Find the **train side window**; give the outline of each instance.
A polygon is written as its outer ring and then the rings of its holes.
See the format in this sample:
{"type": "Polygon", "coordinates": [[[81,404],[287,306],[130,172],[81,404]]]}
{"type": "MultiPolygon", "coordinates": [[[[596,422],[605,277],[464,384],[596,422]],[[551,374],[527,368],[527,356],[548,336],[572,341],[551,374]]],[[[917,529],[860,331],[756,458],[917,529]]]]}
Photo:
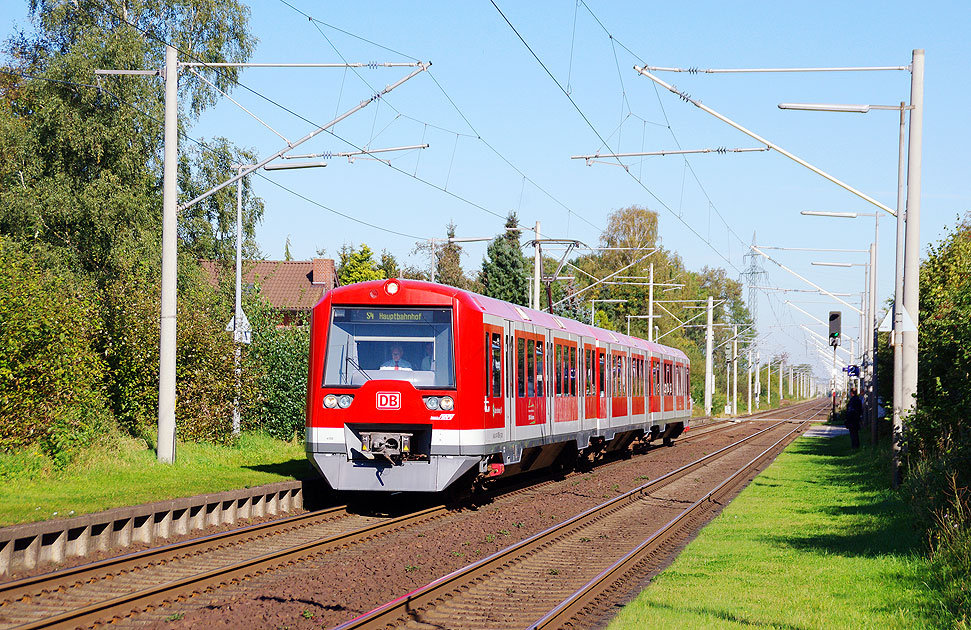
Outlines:
{"type": "Polygon", "coordinates": [[[614,372],[613,391],[613,395],[618,397],[624,395],[623,384],[623,360],[621,356],[615,354],[614,361],[614,372]]]}
{"type": "Polygon", "coordinates": [[[569,353],[569,348],[565,345],[560,346],[562,353],[562,363],[559,372],[562,378],[563,384],[563,396],[570,396],[569,378],[570,376],[569,353]]]}
{"type": "Polygon", "coordinates": [[[637,396],[643,396],[643,359],[638,357],[636,365],[636,380],[637,396]]]}
{"type": "Polygon", "coordinates": [[[606,396],[606,357],[603,353],[598,352],[598,367],[599,383],[598,392],[600,396],[606,396]]]}
{"type": "Polygon", "coordinates": [[[526,342],[526,379],[527,397],[533,397],[535,394],[535,358],[534,354],[535,350],[535,341],[529,338],[526,342]]]}
{"type": "Polygon", "coordinates": [[[562,396],[562,346],[556,343],[554,354],[554,366],[555,364],[554,372],[555,376],[554,377],[555,395],[558,397],[562,396]]]}
{"type": "Polygon", "coordinates": [[[490,332],[486,331],[485,336],[484,352],[485,358],[485,397],[490,397],[491,367],[490,336],[490,332]]]}
{"type": "Polygon", "coordinates": [[[541,397],[545,395],[544,390],[545,373],[544,352],[544,345],[542,341],[537,341],[535,346],[536,360],[536,396],[541,397]]]}
{"type": "Polygon", "coordinates": [[[525,384],[526,365],[525,364],[525,340],[518,336],[517,341],[517,393],[520,398],[525,397],[526,393],[525,384]]]}
{"type": "Polygon", "coordinates": [[[500,397],[502,388],[502,339],[499,333],[492,333],[492,378],[493,382],[492,387],[492,397],[500,397]]]}
{"type": "Polygon", "coordinates": [[[589,349],[585,349],[584,353],[585,393],[586,396],[591,396],[596,394],[594,384],[593,369],[594,371],[592,356],[593,352],[589,349]]]}
{"type": "Polygon", "coordinates": [[[573,398],[577,396],[577,348],[572,346],[570,348],[569,376],[570,390],[570,394],[573,398]]]}

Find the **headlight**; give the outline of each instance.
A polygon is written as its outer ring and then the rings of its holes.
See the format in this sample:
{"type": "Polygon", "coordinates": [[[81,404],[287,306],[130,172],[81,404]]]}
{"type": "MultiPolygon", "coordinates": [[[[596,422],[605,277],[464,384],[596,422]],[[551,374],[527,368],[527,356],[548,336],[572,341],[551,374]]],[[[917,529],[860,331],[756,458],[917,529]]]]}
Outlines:
{"type": "Polygon", "coordinates": [[[440,406],[442,410],[449,411],[454,408],[454,402],[452,398],[448,396],[443,396],[440,401],[440,406]]]}
{"type": "Polygon", "coordinates": [[[353,399],[354,398],[350,395],[345,394],[340,396],[337,400],[338,405],[343,409],[345,409],[349,407],[353,399]]]}
{"type": "Polygon", "coordinates": [[[424,400],[427,409],[432,410],[437,410],[440,408],[440,404],[439,398],[435,397],[426,397],[424,400]]]}
{"type": "Polygon", "coordinates": [[[336,395],[332,394],[327,394],[323,400],[323,404],[325,408],[332,409],[338,407],[338,399],[336,395]]]}

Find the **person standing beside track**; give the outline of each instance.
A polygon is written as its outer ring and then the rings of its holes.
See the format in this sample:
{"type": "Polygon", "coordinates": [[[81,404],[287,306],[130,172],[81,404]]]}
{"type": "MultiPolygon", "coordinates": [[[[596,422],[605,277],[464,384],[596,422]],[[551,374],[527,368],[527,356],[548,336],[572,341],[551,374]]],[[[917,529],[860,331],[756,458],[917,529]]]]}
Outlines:
{"type": "Polygon", "coordinates": [[[851,440],[851,447],[855,449],[860,447],[859,432],[863,409],[862,401],[858,395],[856,388],[850,390],[850,397],[847,403],[845,425],[849,432],[851,440]]]}

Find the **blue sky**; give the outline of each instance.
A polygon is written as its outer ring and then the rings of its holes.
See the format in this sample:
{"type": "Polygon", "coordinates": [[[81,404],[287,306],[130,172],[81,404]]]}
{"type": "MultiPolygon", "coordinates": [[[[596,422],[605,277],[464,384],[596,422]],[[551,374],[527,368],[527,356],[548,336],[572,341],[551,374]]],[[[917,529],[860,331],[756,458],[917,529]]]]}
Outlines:
{"type": "MultiPolygon", "coordinates": [[[[834,219],[800,216],[801,210],[874,212],[874,207],[775,152],[626,158],[626,170],[615,163],[587,164],[570,156],[591,153],[758,147],[758,143],[635,73],[633,65],[690,68],[738,68],[907,66],[914,48],[926,50],[921,226],[922,252],[971,207],[971,187],[965,151],[971,140],[966,113],[971,55],[971,2],[897,2],[736,3],[530,2],[495,1],[532,53],[490,2],[383,2],[323,3],[306,0],[252,1],[252,29],[260,40],[253,62],[339,62],[432,61],[432,68],[293,152],[334,152],[429,143],[429,149],[393,154],[392,167],[372,160],[331,159],[326,169],[267,173],[268,178],[317,203],[313,204],[259,178],[255,189],[266,201],[266,215],[257,237],[267,257],[281,258],[287,237],[295,258],[311,258],[318,249],[333,257],[344,242],[389,251],[405,262],[427,266],[427,260],[411,253],[418,239],[443,236],[450,219],[463,237],[494,236],[508,210],[516,210],[525,226],[540,220],[544,237],[577,239],[595,246],[610,211],[636,204],[659,211],[663,246],[680,254],[688,268],[721,267],[737,279],[751,240],[769,246],[865,249],[873,239],[873,219],[834,219]],[[321,205],[380,228],[345,218],[321,205]]],[[[776,108],[782,102],[898,104],[909,99],[910,73],[903,71],[857,73],[723,74],[656,73],[704,104],[893,208],[896,198],[898,118],[894,111],[872,111],[866,115],[785,111],[776,108]]],[[[407,74],[406,68],[325,69],[247,69],[233,97],[292,142],[407,74]]],[[[758,307],[761,330],[770,333],[762,355],[786,351],[798,362],[809,358],[800,324],[811,320],[783,303],[787,298],[822,319],[829,310],[843,310],[849,334],[855,334],[857,318],[827,298],[803,293],[762,293],[758,307]]],[[[190,133],[198,139],[221,135],[266,157],[286,145],[283,140],[225,100],[195,123],[190,133]]],[[[829,270],[809,264],[814,260],[865,262],[859,254],[773,252],[780,261],[831,291],[859,292],[863,285],[863,267],[829,270]]],[[[893,290],[894,221],[886,214],[880,220],[879,298],[885,300],[893,290]]],[[[0,34],[27,26],[26,3],[6,0],[0,6],[0,34]]],[[[803,290],[804,283],[766,262],[769,286],[803,290]]],[[[468,244],[464,264],[470,272],[479,267],[486,244],[468,244]]]]}

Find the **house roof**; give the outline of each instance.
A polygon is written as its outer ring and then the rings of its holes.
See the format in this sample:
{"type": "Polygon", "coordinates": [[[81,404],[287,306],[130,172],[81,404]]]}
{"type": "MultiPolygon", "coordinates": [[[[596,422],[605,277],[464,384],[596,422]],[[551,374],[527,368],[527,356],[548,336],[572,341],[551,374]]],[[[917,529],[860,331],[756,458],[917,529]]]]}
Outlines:
{"type": "MultiPolygon", "coordinates": [[[[308,261],[243,261],[243,284],[259,286],[261,295],[276,309],[287,311],[299,311],[310,310],[321,298],[325,292],[334,288],[336,284],[336,273],[333,259],[316,259],[308,261]]],[[[211,284],[216,285],[221,274],[233,274],[232,267],[227,268],[216,261],[203,260],[199,262],[207,273],[211,284]]]]}

